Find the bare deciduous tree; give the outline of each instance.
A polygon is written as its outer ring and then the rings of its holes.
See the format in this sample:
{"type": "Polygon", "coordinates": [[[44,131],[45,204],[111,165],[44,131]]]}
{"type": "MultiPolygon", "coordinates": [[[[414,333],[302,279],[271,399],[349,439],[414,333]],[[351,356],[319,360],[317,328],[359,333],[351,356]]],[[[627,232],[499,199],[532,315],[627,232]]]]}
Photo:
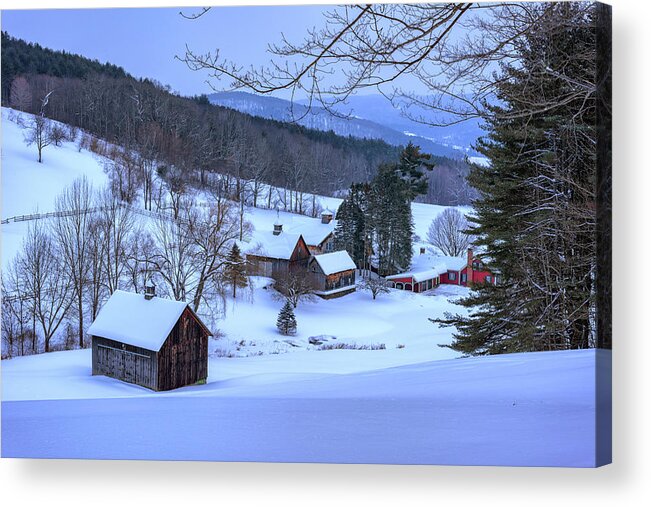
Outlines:
{"type": "Polygon", "coordinates": [[[10,103],[12,107],[21,111],[27,111],[31,108],[32,102],[32,95],[31,88],[27,79],[23,76],[18,76],[12,81],[10,91],[10,103]]]}
{"type": "Polygon", "coordinates": [[[279,277],[275,282],[274,286],[278,292],[273,295],[274,299],[281,300],[286,300],[290,302],[295,309],[301,301],[310,301],[315,300],[314,287],[306,271],[295,271],[279,277]]]}
{"type": "Polygon", "coordinates": [[[452,208],[448,208],[431,222],[428,230],[427,237],[428,242],[440,249],[444,255],[455,256],[460,256],[464,254],[472,242],[472,236],[466,233],[469,226],[468,222],[464,215],[456,209],[452,208]]]}
{"type": "Polygon", "coordinates": [[[385,279],[378,276],[370,276],[362,281],[360,285],[362,289],[370,292],[374,301],[377,297],[377,296],[384,293],[388,293],[390,290],[388,282],[385,279]]]}
{"type": "Polygon", "coordinates": [[[62,126],[58,124],[53,124],[49,131],[49,135],[51,143],[58,147],[65,140],[67,136],[66,132],[62,126]]]}
{"type": "Polygon", "coordinates": [[[44,148],[50,145],[53,141],[50,132],[49,121],[44,116],[36,115],[27,123],[27,132],[25,136],[25,141],[29,146],[34,145],[36,146],[38,154],[38,162],[42,164],[42,153],[44,148]]]}
{"type": "Polygon", "coordinates": [[[43,228],[40,222],[36,221],[31,225],[20,256],[18,262],[24,292],[33,308],[34,315],[40,326],[43,336],[45,353],[50,350],[50,341],[63,321],[72,303],[72,298],[75,288],[71,277],[66,265],[62,260],[62,253],[54,242],[43,228]]]}
{"type": "MultiPolygon", "coordinates": [[[[189,230],[194,246],[193,260],[195,271],[195,284],[193,288],[193,308],[197,312],[201,303],[207,295],[218,295],[221,290],[219,279],[227,261],[230,246],[240,233],[240,221],[234,205],[231,201],[223,200],[214,204],[204,212],[197,211],[192,215],[189,230]]],[[[248,222],[244,222],[243,229],[245,233],[249,233],[251,226],[248,222]]]]}
{"type": "Polygon", "coordinates": [[[67,275],[72,281],[78,319],[78,331],[79,347],[84,348],[84,289],[88,279],[90,264],[91,239],[89,234],[94,202],[93,189],[87,178],[83,177],[76,180],[57,197],[55,203],[55,210],[62,214],[55,219],[53,226],[53,235],[60,251],[59,254],[66,268],[67,275]]]}

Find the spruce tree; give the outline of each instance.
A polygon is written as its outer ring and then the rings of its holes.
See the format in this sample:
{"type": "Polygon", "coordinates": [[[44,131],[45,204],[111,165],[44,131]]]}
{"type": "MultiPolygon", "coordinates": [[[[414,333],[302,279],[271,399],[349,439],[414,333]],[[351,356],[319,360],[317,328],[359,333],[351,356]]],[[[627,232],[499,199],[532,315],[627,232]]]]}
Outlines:
{"type": "Polygon", "coordinates": [[[297,328],[297,324],[292,305],[289,301],[286,301],[279,313],[276,324],[279,331],[282,335],[295,335],[297,328]]]}
{"type": "Polygon", "coordinates": [[[384,276],[408,269],[411,263],[413,226],[409,196],[409,185],[401,178],[397,164],[386,164],[380,167],[377,175],[372,182],[372,190],[370,199],[369,216],[374,236],[374,249],[378,264],[379,274],[384,276]]]}
{"type": "Polygon", "coordinates": [[[369,184],[352,184],[349,193],[338,209],[336,217],[337,223],[334,233],[334,240],[335,248],[339,250],[346,250],[359,268],[365,267],[370,240],[369,224],[367,218],[369,184]]]}
{"type": "Polygon", "coordinates": [[[224,269],[224,277],[231,286],[233,291],[232,294],[233,298],[236,298],[236,294],[237,288],[244,288],[248,286],[248,279],[246,273],[246,264],[242,256],[239,248],[237,244],[234,243],[228,255],[224,269]]]}
{"type": "Polygon", "coordinates": [[[432,170],[434,166],[430,154],[422,153],[420,147],[409,142],[402,152],[400,158],[398,169],[400,175],[407,185],[406,192],[407,199],[411,202],[419,195],[427,193],[428,183],[427,174],[424,170],[432,170]]]}
{"type": "Polygon", "coordinates": [[[478,150],[491,161],[490,167],[473,166],[468,180],[482,195],[474,204],[477,242],[486,248],[491,268],[499,274],[499,284],[478,287],[460,303],[472,310],[469,316],[449,315],[434,322],[457,327],[453,349],[469,354],[486,354],[590,347],[594,338],[594,327],[591,323],[595,305],[596,220],[595,215],[596,141],[595,94],[588,86],[595,83],[596,48],[594,19],[578,4],[559,4],[548,10],[549,18],[534,27],[519,50],[519,63],[505,66],[498,87],[498,105],[490,108],[489,135],[479,143],[478,150]],[[579,90],[578,83],[585,83],[588,88],[579,90]]]}

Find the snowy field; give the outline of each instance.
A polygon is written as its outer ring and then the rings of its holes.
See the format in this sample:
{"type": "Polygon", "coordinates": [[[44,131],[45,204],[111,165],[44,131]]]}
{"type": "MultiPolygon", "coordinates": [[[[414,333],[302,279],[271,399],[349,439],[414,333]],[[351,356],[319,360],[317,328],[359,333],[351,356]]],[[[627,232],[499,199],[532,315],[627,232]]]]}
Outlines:
{"type": "MultiPolygon", "coordinates": [[[[109,379],[94,379],[95,386],[76,399],[49,399],[2,402],[2,457],[312,462],[594,467],[597,436],[595,432],[596,394],[594,385],[596,357],[609,364],[610,352],[586,350],[580,351],[535,353],[439,361],[354,373],[335,373],[338,364],[347,371],[349,361],[335,358],[346,351],[322,352],[322,362],[303,363],[303,373],[272,374],[271,362],[266,373],[246,375],[229,370],[229,360],[210,360],[211,382],[205,386],[190,387],[167,393],[154,393],[130,386],[108,387],[109,379]],[[121,397],[108,397],[105,390],[121,389],[121,397]]],[[[14,359],[3,371],[3,388],[12,383],[34,384],[42,389],[48,378],[71,375],[71,382],[89,377],[88,351],[52,353],[47,363],[43,357],[14,359]]],[[[599,399],[600,406],[609,406],[609,399],[599,399]]]]}
{"type": "MultiPolygon", "coordinates": [[[[252,277],[252,289],[240,290],[236,301],[228,297],[224,314],[217,324],[221,336],[211,340],[208,384],[159,393],[104,377],[91,377],[89,350],[66,351],[2,361],[2,456],[13,457],[333,462],[594,466],[595,460],[595,351],[525,354],[480,358],[459,358],[459,353],[438,346],[452,342],[452,329],[440,329],[427,319],[464,310],[453,302],[467,291],[464,287],[442,286],[423,295],[394,290],[373,300],[368,292],[357,292],[339,299],[301,302],[296,311],[298,334],[289,338],[279,335],[274,323],[282,303],[273,297],[266,278],[252,277]],[[347,350],[319,350],[340,344],[347,350]]],[[[101,158],[70,143],[44,149],[42,165],[36,162],[36,148],[25,146],[22,129],[8,119],[9,111],[2,109],[2,218],[54,209],[54,196],[82,174],[98,187],[107,183],[101,158]]],[[[29,222],[2,225],[2,264],[3,268],[20,248],[29,222]]],[[[431,220],[447,208],[417,203],[412,206],[416,234],[424,239],[431,220]]],[[[269,231],[277,217],[276,211],[248,208],[245,214],[256,230],[269,231]]],[[[286,232],[312,226],[320,220],[280,211],[286,232]]],[[[342,200],[320,196],[321,206],[335,211],[342,200]]]]}

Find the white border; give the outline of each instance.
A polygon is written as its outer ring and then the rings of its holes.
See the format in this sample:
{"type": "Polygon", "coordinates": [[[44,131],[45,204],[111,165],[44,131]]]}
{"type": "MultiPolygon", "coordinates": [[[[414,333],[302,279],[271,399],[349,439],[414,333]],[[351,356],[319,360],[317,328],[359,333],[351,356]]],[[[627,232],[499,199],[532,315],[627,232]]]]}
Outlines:
{"type": "MultiPolygon", "coordinates": [[[[651,153],[649,100],[651,77],[649,57],[651,9],[647,0],[613,0],[614,8],[615,111],[614,214],[615,315],[614,326],[615,417],[614,464],[598,470],[395,466],[146,462],[47,460],[0,460],[0,501],[5,505],[87,506],[144,505],[319,505],[398,506],[420,505],[542,506],[589,505],[596,506],[643,505],[651,496],[651,402],[651,359],[649,323],[649,281],[645,274],[651,227],[649,217],[651,178],[651,153]]],[[[0,8],[134,6],[134,1],[63,1],[0,0],[0,8]]],[[[135,0],[138,6],[173,6],[198,4],[187,0],[135,0]]],[[[239,0],[218,4],[262,4],[266,2],[239,0]]],[[[284,0],[275,3],[291,4],[324,2],[284,0]]]]}

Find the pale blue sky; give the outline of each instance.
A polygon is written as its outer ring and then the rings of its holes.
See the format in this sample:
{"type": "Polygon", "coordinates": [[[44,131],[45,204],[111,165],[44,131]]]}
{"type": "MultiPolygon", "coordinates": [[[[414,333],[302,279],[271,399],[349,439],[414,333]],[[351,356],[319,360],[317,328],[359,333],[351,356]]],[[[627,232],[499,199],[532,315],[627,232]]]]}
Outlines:
{"type": "MultiPolygon", "coordinates": [[[[241,62],[258,66],[267,63],[270,57],[265,51],[268,42],[280,41],[281,31],[291,40],[301,41],[308,29],[322,24],[322,12],[329,8],[324,6],[275,6],[271,7],[216,7],[199,19],[192,21],[180,17],[178,8],[24,10],[2,10],[2,28],[13,36],[57,50],[65,50],[119,65],[136,77],[148,77],[170,85],[172,89],[186,95],[211,92],[205,81],[206,75],[191,71],[181,62],[174,59],[174,55],[182,55],[186,42],[194,51],[203,52],[220,48],[223,56],[241,62]]],[[[197,12],[187,7],[186,13],[197,12]]]]}

